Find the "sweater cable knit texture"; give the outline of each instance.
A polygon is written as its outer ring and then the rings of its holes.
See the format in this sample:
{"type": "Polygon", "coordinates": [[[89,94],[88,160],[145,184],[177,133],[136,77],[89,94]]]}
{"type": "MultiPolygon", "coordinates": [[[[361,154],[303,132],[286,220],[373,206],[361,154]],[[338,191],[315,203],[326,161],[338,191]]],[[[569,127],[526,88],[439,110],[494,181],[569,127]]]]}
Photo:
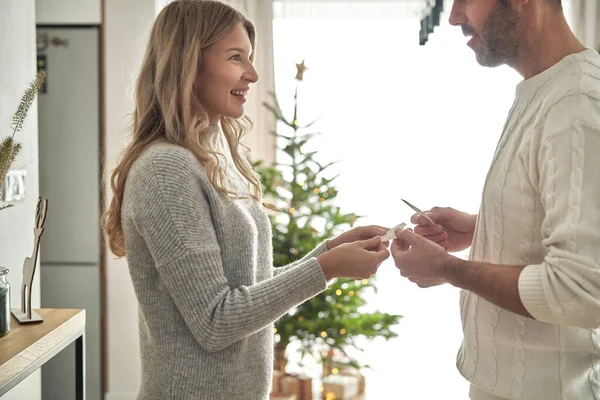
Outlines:
{"type": "Polygon", "coordinates": [[[470,292],[462,291],[460,300],[464,339],[457,357],[457,365],[462,375],[471,382],[470,398],[474,400],[600,400],[600,258],[598,254],[600,247],[600,143],[600,56],[593,50],[588,50],[568,56],[549,69],[517,85],[516,95],[487,176],[471,249],[470,260],[496,264],[526,266],[519,278],[519,295],[524,306],[535,319],[525,318],[498,307],[470,292]]]}

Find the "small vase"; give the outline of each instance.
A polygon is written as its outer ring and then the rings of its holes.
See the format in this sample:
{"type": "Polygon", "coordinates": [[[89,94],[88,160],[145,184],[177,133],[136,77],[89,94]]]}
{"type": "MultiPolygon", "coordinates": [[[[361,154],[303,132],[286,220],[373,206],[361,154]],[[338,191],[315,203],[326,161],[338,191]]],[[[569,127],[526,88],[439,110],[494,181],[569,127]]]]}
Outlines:
{"type": "Polygon", "coordinates": [[[9,270],[4,267],[0,267],[0,338],[8,334],[10,330],[11,315],[10,306],[10,286],[7,280],[7,274],[9,270]]]}

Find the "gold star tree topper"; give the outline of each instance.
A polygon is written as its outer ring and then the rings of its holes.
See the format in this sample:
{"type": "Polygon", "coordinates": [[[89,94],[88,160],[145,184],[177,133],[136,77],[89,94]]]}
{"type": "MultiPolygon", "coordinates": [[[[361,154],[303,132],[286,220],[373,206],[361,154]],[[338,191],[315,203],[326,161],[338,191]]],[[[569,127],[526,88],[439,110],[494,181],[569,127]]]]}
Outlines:
{"type": "Polygon", "coordinates": [[[303,81],[303,76],[304,72],[309,68],[304,65],[305,60],[303,60],[302,63],[298,64],[296,64],[297,68],[297,74],[295,78],[295,79],[299,81],[303,81]]]}

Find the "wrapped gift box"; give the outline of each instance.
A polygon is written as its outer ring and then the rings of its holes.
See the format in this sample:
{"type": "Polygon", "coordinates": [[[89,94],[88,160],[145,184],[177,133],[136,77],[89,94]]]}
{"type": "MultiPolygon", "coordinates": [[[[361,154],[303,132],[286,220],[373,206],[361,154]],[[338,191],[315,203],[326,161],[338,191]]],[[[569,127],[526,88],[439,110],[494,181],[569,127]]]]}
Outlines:
{"type": "Polygon", "coordinates": [[[285,374],[279,371],[274,371],[273,374],[271,390],[272,393],[282,393],[281,386],[281,380],[285,375],[285,374]]]}
{"type": "Polygon", "coordinates": [[[360,393],[360,378],[355,375],[335,374],[337,375],[329,375],[323,378],[323,398],[328,399],[343,400],[352,398],[356,396],[360,393]]]}
{"type": "Polygon", "coordinates": [[[298,400],[296,396],[294,394],[290,395],[288,395],[281,393],[271,393],[269,399],[270,400],[298,400]]]}
{"type": "Polygon", "coordinates": [[[365,388],[366,384],[365,377],[358,370],[354,369],[344,369],[339,372],[340,375],[355,376],[359,381],[359,393],[362,394],[365,392],[365,388]]]}
{"type": "Polygon", "coordinates": [[[273,375],[272,388],[272,393],[275,394],[280,393],[286,395],[295,395],[294,400],[312,400],[312,379],[307,377],[293,374],[282,373],[277,371],[275,371],[273,375]]]}

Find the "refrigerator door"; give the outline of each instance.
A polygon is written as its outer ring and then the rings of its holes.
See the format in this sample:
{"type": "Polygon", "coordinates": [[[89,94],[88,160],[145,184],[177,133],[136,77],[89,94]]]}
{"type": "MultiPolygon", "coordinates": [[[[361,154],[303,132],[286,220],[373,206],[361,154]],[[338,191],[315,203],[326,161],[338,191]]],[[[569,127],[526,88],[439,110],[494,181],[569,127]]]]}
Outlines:
{"type": "Polygon", "coordinates": [[[44,63],[47,71],[46,92],[39,95],[39,131],[40,195],[48,199],[48,211],[45,230],[41,245],[43,262],[98,263],[100,251],[100,179],[99,60],[99,34],[97,28],[38,28],[38,64],[44,63]]]}
{"type": "MultiPolygon", "coordinates": [[[[99,44],[99,32],[97,27],[51,28],[38,27],[38,68],[47,69],[46,90],[38,96],[40,195],[48,200],[48,211],[40,250],[41,305],[45,308],[81,308],[86,310],[86,388],[88,400],[102,399],[101,360],[101,306],[99,261],[100,257],[100,195],[99,44]]],[[[42,394],[44,400],[74,400],[75,389],[74,370],[74,347],[69,349],[42,366],[42,394]]]]}

